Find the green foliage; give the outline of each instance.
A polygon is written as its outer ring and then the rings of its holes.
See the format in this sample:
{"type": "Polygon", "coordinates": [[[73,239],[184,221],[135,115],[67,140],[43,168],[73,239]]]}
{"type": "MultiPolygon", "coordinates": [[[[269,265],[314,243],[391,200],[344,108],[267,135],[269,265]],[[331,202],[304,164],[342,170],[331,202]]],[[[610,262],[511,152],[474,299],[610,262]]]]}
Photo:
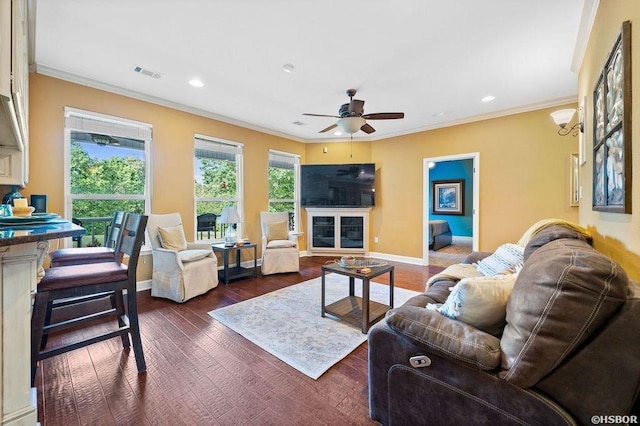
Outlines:
{"type": "Polygon", "coordinates": [[[99,194],[144,195],[145,171],[144,161],[131,156],[114,156],[104,159],[91,158],[79,143],[73,142],[71,146],[71,194],[99,194]]]}
{"type": "Polygon", "coordinates": [[[200,171],[203,177],[202,182],[195,181],[195,191],[196,197],[237,198],[236,163],[232,161],[208,159],[209,158],[200,158],[200,171]]]}
{"type": "Polygon", "coordinates": [[[269,199],[294,199],[294,188],[295,180],[294,171],[291,170],[273,167],[269,167],[269,199]]]}
{"type": "MultiPolygon", "coordinates": [[[[92,158],[78,142],[71,142],[71,194],[101,195],[144,195],[145,175],[145,162],[133,156],[117,155],[104,159],[92,158]]],[[[144,200],[108,200],[74,199],[72,203],[72,213],[74,218],[90,218],[103,217],[111,219],[115,211],[119,210],[136,213],[145,213],[144,200]]],[[[103,235],[103,222],[83,224],[90,234],[103,235]]],[[[124,155],[126,150],[121,150],[124,155]]]]}
{"type": "MultiPolygon", "coordinates": [[[[294,200],[295,176],[294,171],[291,170],[273,167],[269,167],[269,199],[276,200],[294,200]]],[[[294,205],[292,201],[277,201],[269,203],[269,212],[294,212],[294,205]]]]}

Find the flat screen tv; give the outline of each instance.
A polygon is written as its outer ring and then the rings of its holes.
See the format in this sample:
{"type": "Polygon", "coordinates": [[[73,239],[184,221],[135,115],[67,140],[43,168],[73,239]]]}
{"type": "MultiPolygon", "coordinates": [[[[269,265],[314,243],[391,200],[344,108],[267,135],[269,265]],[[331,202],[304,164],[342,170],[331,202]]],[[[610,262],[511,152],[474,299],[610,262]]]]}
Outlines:
{"type": "Polygon", "coordinates": [[[371,207],[375,205],[375,163],[370,163],[357,164],[301,165],[301,205],[305,207],[371,207]]]}

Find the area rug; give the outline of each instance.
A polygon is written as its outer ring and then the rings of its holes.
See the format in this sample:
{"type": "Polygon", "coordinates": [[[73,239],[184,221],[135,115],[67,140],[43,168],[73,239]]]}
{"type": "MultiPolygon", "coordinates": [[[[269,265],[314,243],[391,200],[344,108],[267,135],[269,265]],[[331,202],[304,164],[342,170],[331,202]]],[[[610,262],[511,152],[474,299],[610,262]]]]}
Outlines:
{"type": "MultiPolygon", "coordinates": [[[[366,340],[367,336],[361,332],[360,328],[331,317],[321,317],[321,278],[317,278],[209,312],[211,316],[260,347],[311,378],[317,379],[332,366],[345,357],[366,340]]],[[[327,274],[326,279],[326,305],[348,296],[348,277],[336,274],[327,274]]],[[[370,299],[385,304],[389,302],[389,285],[370,282],[370,299]]],[[[419,293],[399,288],[394,288],[394,306],[401,306],[406,300],[419,293]]],[[[361,296],[362,290],[362,282],[356,279],[356,295],[361,296]]]]}
{"type": "Polygon", "coordinates": [[[461,262],[468,254],[472,252],[472,239],[453,236],[451,245],[446,246],[436,251],[430,250],[429,253],[429,265],[445,267],[461,262]]]}

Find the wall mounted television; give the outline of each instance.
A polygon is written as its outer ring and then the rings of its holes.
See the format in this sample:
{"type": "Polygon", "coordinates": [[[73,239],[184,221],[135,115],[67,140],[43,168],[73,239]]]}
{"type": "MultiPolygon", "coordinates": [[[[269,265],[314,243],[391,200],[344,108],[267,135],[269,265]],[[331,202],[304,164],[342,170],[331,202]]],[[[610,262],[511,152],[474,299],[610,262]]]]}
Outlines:
{"type": "Polygon", "coordinates": [[[375,163],[362,163],[360,164],[335,164],[301,165],[301,206],[306,207],[371,207],[375,205],[375,163]]]}

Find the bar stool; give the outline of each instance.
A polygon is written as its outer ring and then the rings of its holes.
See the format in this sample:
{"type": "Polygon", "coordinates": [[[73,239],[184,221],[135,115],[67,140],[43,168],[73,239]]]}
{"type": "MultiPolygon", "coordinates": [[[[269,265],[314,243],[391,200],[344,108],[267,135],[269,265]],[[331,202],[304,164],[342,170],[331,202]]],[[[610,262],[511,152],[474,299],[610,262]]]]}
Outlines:
{"type": "Polygon", "coordinates": [[[125,349],[130,348],[129,334],[132,342],[138,373],[146,372],[146,368],[139,327],[136,288],[136,270],[147,221],[147,216],[136,214],[126,214],[122,225],[120,241],[115,250],[114,261],[98,263],[53,267],[46,270],[44,278],[38,284],[34,302],[31,324],[31,378],[34,383],[38,361],[114,337],[120,336],[125,349]],[[88,297],[111,292],[115,301],[115,307],[98,312],[80,316],[67,320],[45,325],[49,302],[64,299],[80,298],[81,304],[88,297]],[[81,325],[87,321],[91,321],[108,316],[117,316],[118,327],[112,330],[46,350],[41,348],[43,335],[81,325]],[[126,313],[123,295],[123,290],[127,291],[126,313]],[[128,256],[128,264],[123,263],[124,256],[128,256]]]}
{"type": "Polygon", "coordinates": [[[63,266],[111,261],[114,259],[114,250],[118,242],[120,231],[124,218],[125,213],[122,211],[116,211],[114,216],[109,234],[104,243],[104,247],[87,247],[65,248],[53,251],[49,255],[51,267],[63,266]]]}
{"type": "MultiPolygon", "coordinates": [[[[51,267],[65,266],[105,262],[112,262],[115,258],[115,249],[120,240],[121,230],[125,215],[124,211],[116,211],[111,224],[109,235],[105,238],[104,247],[80,247],[59,249],[49,253],[50,263],[51,267]]],[[[85,297],[78,297],[70,299],[54,300],[50,300],[47,307],[47,313],[45,319],[45,327],[50,324],[51,316],[54,309],[59,309],[71,305],[76,305],[82,302],[88,302],[109,297],[111,298],[111,306],[115,308],[115,300],[113,292],[107,292],[102,294],[95,294],[85,297]]],[[[43,334],[41,348],[47,347],[48,334],[43,334]]]]}

